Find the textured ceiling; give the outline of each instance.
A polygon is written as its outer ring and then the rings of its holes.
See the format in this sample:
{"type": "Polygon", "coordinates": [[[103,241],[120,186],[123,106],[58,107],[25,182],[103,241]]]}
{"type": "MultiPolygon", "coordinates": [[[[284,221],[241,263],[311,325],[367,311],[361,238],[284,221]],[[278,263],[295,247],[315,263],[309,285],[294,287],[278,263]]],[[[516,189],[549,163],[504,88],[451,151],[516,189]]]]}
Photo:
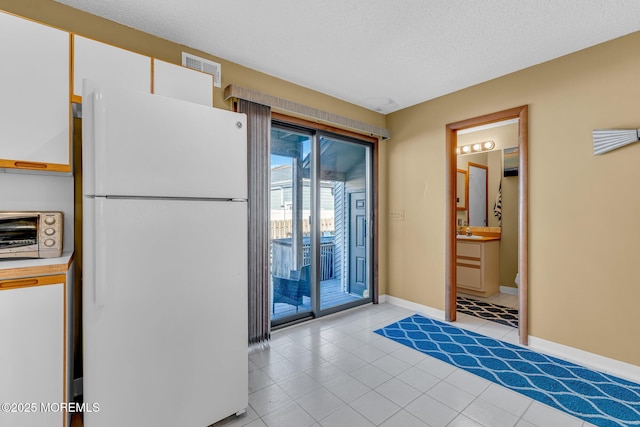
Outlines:
{"type": "Polygon", "coordinates": [[[385,114],[513,72],[623,35],[640,30],[640,0],[322,0],[318,1],[294,0],[54,0],[59,2],[181,44],[385,114]]]}

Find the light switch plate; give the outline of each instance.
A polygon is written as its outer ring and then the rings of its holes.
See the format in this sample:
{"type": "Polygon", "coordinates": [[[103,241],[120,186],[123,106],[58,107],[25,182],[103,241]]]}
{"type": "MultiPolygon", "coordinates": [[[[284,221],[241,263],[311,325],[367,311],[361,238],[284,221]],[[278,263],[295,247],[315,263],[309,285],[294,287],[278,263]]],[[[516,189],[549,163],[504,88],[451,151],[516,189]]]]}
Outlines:
{"type": "Polygon", "coordinates": [[[390,216],[392,220],[400,221],[404,221],[404,210],[393,210],[391,211],[390,212],[390,216]]]}

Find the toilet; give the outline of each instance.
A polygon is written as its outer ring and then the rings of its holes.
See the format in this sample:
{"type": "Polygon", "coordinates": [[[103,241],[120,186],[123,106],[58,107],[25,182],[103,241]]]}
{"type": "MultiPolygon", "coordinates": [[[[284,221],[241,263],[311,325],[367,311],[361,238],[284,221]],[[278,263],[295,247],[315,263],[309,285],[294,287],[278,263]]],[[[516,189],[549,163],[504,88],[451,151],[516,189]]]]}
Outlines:
{"type": "Polygon", "coordinates": [[[515,285],[516,283],[516,287],[519,287],[519,273],[517,273],[515,278],[514,280],[515,285]]]}

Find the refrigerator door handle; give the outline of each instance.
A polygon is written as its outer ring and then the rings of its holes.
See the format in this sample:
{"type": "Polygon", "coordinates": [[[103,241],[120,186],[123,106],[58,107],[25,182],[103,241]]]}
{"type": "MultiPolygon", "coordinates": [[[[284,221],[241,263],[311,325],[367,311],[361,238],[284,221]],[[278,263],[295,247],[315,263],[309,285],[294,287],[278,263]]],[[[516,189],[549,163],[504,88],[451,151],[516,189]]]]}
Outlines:
{"type": "Polygon", "coordinates": [[[107,274],[106,269],[106,240],[105,217],[103,212],[105,201],[103,198],[95,198],[95,209],[94,213],[95,217],[94,228],[95,233],[94,238],[94,275],[94,303],[98,306],[104,306],[105,295],[106,291],[107,274]]]}
{"type": "MultiPolygon", "coordinates": [[[[107,152],[106,111],[104,97],[103,93],[96,89],[93,95],[93,105],[94,153],[94,159],[107,159],[107,152]]],[[[95,194],[100,195],[107,194],[103,184],[107,181],[106,168],[103,167],[104,161],[94,161],[92,167],[96,185],[95,194]]]]}

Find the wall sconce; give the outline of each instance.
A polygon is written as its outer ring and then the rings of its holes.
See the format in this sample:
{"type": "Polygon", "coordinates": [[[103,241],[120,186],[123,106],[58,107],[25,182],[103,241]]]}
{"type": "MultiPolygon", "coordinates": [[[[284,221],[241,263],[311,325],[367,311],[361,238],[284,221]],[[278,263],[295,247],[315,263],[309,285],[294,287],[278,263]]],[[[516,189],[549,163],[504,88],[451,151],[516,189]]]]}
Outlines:
{"type": "Polygon", "coordinates": [[[492,150],[495,146],[494,141],[484,141],[486,142],[476,143],[462,146],[456,148],[456,155],[474,153],[492,150]]]}
{"type": "Polygon", "coordinates": [[[594,155],[599,155],[627,145],[636,142],[640,141],[640,129],[626,129],[622,130],[608,129],[597,129],[592,131],[594,152],[594,155]]]}

